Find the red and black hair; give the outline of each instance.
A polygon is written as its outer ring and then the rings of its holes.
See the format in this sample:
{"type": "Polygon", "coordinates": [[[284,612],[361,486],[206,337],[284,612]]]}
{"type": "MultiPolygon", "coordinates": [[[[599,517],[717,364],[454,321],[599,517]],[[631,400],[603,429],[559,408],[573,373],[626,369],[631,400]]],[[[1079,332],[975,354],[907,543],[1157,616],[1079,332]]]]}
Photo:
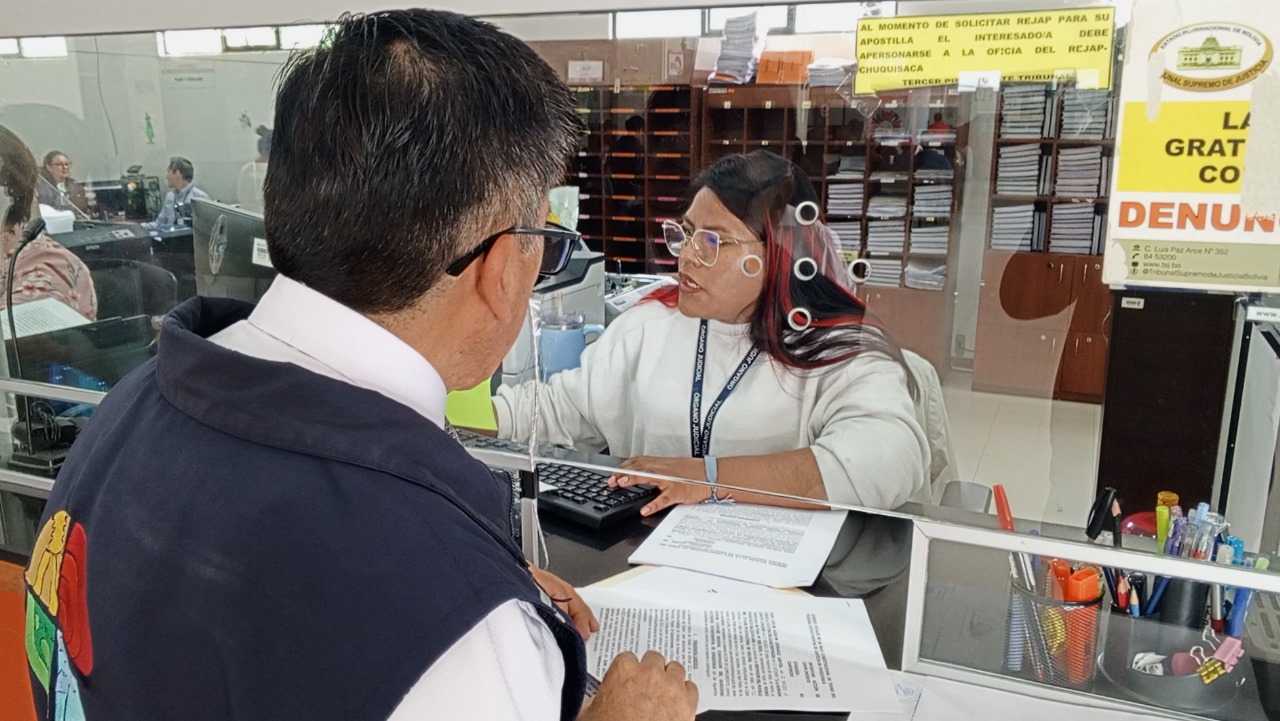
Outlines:
{"type": "MultiPolygon", "coordinates": [[[[866,305],[837,276],[847,271],[835,256],[828,231],[819,222],[804,226],[794,216],[793,194],[808,181],[792,162],[775,153],[763,150],[724,157],[705,169],[691,184],[690,199],[704,188],[709,190],[766,245],[764,285],[750,322],[750,334],[754,342],[775,361],[794,370],[816,370],[844,362],[866,352],[881,352],[902,365],[913,397],[917,387],[900,348],[868,312],[866,305]],[[807,328],[803,314],[796,315],[799,331],[789,321],[800,308],[808,313],[807,328]],[[806,280],[796,274],[798,259],[806,278],[812,270],[814,276],[806,280]]],[[[650,297],[672,308],[679,304],[679,288],[670,286],[650,297]]],[[[801,196],[796,202],[813,199],[801,196]]]]}

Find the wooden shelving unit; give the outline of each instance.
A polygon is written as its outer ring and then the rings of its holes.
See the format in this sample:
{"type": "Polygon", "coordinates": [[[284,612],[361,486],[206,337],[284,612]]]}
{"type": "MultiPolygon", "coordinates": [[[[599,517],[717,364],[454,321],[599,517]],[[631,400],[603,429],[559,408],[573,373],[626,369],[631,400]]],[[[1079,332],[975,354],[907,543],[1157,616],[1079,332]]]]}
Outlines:
{"type": "Polygon", "coordinates": [[[696,163],[700,90],[686,86],[608,86],[575,87],[579,111],[587,126],[567,182],[580,186],[580,228],[590,247],[605,254],[608,271],[632,273],[673,271],[674,260],[661,244],[661,220],[679,215],[696,163]]]}

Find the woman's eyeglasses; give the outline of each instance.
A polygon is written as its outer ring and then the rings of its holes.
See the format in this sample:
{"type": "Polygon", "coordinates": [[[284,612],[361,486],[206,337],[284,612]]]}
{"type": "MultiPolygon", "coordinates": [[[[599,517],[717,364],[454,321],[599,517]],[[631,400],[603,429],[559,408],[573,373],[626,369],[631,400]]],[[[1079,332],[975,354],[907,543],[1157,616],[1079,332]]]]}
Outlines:
{"type": "Polygon", "coordinates": [[[488,237],[471,251],[454,261],[446,270],[447,274],[454,277],[460,276],[474,261],[487,253],[500,238],[506,235],[521,235],[542,236],[544,244],[541,266],[538,273],[542,276],[551,276],[562,272],[566,267],[574,249],[582,238],[582,234],[551,222],[546,228],[512,227],[488,237]]]}
{"type": "Polygon", "coordinates": [[[704,266],[713,266],[718,259],[721,246],[727,244],[739,245],[762,242],[754,239],[744,240],[724,236],[714,231],[700,229],[690,232],[681,224],[673,220],[665,220],[662,225],[666,245],[669,252],[676,257],[680,256],[686,245],[690,246],[696,259],[704,266]]]}

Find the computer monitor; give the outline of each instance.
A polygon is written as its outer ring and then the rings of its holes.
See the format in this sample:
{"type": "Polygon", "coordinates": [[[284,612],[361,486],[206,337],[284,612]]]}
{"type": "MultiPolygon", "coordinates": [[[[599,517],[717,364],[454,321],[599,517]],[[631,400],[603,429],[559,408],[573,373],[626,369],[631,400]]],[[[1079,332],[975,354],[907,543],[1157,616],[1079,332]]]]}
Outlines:
{"type": "Polygon", "coordinates": [[[197,292],[202,296],[232,298],[255,303],[265,293],[276,273],[267,257],[264,220],[261,214],[208,199],[195,199],[193,203],[194,248],[197,292]]]}
{"type": "Polygon", "coordinates": [[[94,202],[93,214],[103,219],[122,219],[126,217],[128,208],[128,193],[121,179],[101,180],[86,181],[83,185],[87,194],[92,194],[94,202]]]}

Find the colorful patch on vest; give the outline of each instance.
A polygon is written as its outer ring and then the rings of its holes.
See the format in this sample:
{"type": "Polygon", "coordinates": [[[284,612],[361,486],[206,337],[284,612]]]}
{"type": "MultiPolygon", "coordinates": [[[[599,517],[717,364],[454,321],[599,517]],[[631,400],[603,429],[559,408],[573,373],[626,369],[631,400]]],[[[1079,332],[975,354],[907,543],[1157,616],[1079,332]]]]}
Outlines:
{"type": "Polygon", "coordinates": [[[83,676],[91,675],[93,664],[92,644],[89,626],[86,587],[86,537],[82,524],[74,523],[68,536],[62,561],[58,590],[59,610],[57,619],[61,637],[65,640],[67,653],[83,676]]]}
{"type": "Polygon", "coordinates": [[[58,511],[46,523],[37,537],[30,564],[26,572],[26,580],[32,591],[44,604],[50,615],[57,616],[59,601],[57,591],[65,548],[71,519],[67,511],[58,511]]]}
{"type": "Polygon", "coordinates": [[[52,717],[53,721],[86,721],[80,696],[80,689],[68,659],[68,650],[64,642],[63,633],[57,632],[57,673],[53,696],[50,700],[53,712],[52,717]]]}
{"type": "Polygon", "coordinates": [[[56,629],[51,618],[30,591],[26,599],[26,611],[25,640],[28,662],[32,672],[47,693],[49,688],[55,642],[56,629]]]}

